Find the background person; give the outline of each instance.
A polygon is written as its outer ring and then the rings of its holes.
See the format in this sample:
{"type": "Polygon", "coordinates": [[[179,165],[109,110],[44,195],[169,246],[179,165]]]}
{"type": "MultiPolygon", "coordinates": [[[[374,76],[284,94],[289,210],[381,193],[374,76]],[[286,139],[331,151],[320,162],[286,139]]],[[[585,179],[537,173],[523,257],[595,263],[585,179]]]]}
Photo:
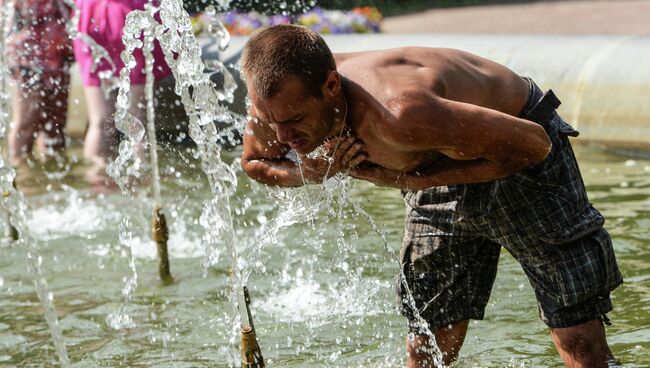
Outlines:
{"type": "Polygon", "coordinates": [[[7,45],[8,67],[11,73],[12,121],[8,137],[10,157],[12,164],[17,165],[32,156],[32,147],[39,137],[39,151],[44,158],[57,156],[61,154],[65,147],[64,129],[67,117],[67,104],[70,80],[70,67],[73,60],[71,42],[65,29],[65,24],[70,18],[70,10],[62,0],[23,0],[14,2],[15,10],[12,28],[7,45]]]}
{"type": "MultiPolygon", "coordinates": [[[[74,54],[80,70],[87,107],[89,123],[85,138],[83,156],[102,166],[106,165],[107,158],[114,154],[119,142],[119,137],[114,120],[114,116],[118,91],[100,78],[100,73],[111,70],[111,64],[102,58],[93,71],[93,62],[96,57],[89,46],[80,37],[74,40],[74,54]]],[[[78,32],[86,34],[106,50],[112,62],[116,67],[111,75],[117,79],[124,65],[119,55],[125,49],[122,40],[123,30],[127,14],[133,10],[143,10],[147,0],[77,0],[76,4],[80,13],[78,32]]],[[[174,82],[171,71],[164,59],[164,54],[157,41],[154,41],[153,57],[154,61],[153,73],[155,80],[154,88],[156,99],[156,123],[158,127],[168,121],[173,130],[178,126],[181,131],[185,120],[184,112],[173,91],[174,82]]],[[[134,53],[136,65],[131,72],[130,107],[129,112],[146,125],[146,115],[144,95],[145,73],[144,69],[145,61],[142,49],[138,48],[134,53]]]]}

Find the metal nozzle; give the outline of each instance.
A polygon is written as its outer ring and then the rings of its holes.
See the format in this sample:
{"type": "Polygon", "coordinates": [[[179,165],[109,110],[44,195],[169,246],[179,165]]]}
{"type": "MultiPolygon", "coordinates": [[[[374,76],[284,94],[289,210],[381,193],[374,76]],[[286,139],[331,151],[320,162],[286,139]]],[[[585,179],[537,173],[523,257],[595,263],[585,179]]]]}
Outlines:
{"type": "Polygon", "coordinates": [[[243,287],[245,307],[248,320],[248,325],[241,328],[241,346],[242,368],[265,368],[264,361],[257,339],[253,323],[250,307],[250,298],[247,287],[243,287]]]}
{"type": "Polygon", "coordinates": [[[10,216],[6,216],[8,217],[7,219],[8,225],[9,223],[8,235],[11,240],[16,241],[19,239],[19,235],[18,231],[11,223],[9,219],[10,216]]]}
{"type": "Polygon", "coordinates": [[[241,348],[242,364],[242,368],[265,368],[263,357],[257,340],[255,331],[249,326],[242,328],[241,335],[241,348]]]}
{"type": "Polygon", "coordinates": [[[169,262],[167,242],[169,238],[167,224],[163,213],[160,206],[156,206],[152,219],[152,240],[156,241],[159,260],[159,275],[164,284],[173,282],[173,279],[170,273],[170,267],[169,262]]]}
{"type": "MultiPolygon", "coordinates": [[[[11,222],[11,216],[9,212],[7,212],[6,220],[8,227],[7,231],[7,235],[11,240],[16,241],[19,239],[19,233],[17,229],[15,228],[11,222]]],[[[3,191],[2,196],[3,194],[3,198],[7,198],[11,195],[11,191],[3,191]]],[[[14,177],[13,184],[14,189],[16,189],[16,182],[14,177]]]]}

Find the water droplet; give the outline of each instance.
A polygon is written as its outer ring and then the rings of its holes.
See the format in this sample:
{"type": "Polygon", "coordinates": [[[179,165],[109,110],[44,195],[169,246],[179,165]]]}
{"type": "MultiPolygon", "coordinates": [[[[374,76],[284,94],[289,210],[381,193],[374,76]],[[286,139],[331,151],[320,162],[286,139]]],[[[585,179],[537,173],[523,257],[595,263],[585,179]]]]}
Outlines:
{"type": "Polygon", "coordinates": [[[631,167],[636,166],[637,162],[634,160],[629,159],[631,160],[626,160],[624,164],[625,167],[631,167]]]}

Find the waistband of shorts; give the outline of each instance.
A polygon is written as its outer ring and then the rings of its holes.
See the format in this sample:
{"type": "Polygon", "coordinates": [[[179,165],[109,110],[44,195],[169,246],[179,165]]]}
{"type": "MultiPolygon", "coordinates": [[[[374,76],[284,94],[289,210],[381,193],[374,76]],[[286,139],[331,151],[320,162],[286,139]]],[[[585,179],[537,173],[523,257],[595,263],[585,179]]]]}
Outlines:
{"type": "Polygon", "coordinates": [[[529,88],[527,101],[519,114],[519,117],[537,122],[542,124],[551,120],[556,109],[560,106],[561,102],[555,95],[551,89],[545,93],[541,90],[531,78],[527,77],[522,78],[528,82],[529,88]]]}

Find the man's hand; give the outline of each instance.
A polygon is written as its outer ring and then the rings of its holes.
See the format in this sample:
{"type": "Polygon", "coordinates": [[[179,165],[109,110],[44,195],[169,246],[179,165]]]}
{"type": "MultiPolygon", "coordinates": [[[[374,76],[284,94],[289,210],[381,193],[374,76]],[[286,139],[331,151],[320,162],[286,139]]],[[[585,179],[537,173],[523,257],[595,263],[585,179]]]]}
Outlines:
{"type": "Polygon", "coordinates": [[[327,178],[329,178],[340,172],[346,172],[361,163],[367,158],[367,154],[361,151],[363,146],[362,142],[353,137],[342,137],[330,139],[322,145],[326,153],[320,157],[310,158],[306,155],[301,155],[303,173],[308,180],[312,182],[320,182],[327,178]]]}

